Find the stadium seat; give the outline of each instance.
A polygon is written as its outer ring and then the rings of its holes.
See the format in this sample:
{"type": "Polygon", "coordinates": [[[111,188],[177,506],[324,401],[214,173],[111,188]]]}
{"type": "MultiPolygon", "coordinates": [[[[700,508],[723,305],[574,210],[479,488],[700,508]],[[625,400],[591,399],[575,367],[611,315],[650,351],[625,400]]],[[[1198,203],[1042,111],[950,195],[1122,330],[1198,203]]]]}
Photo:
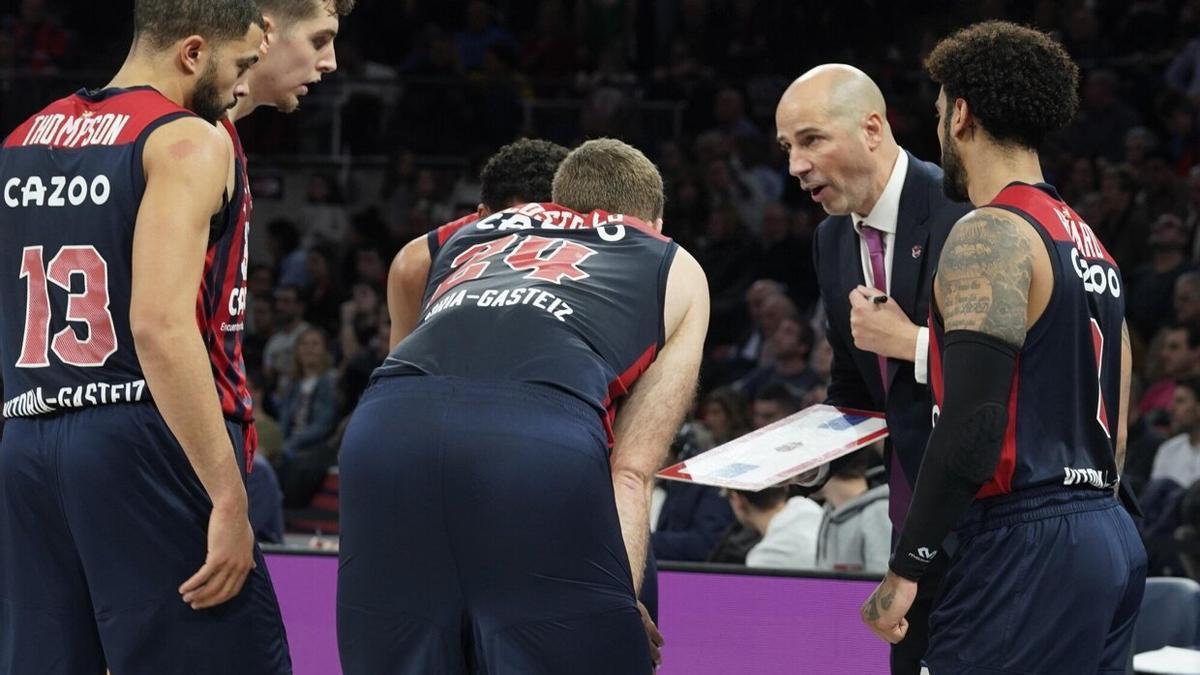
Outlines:
{"type": "Polygon", "coordinates": [[[1200,584],[1191,579],[1174,577],[1154,577],[1147,579],[1144,596],[1134,638],[1134,654],[1160,649],[1165,646],[1192,647],[1200,644],[1200,584]]]}

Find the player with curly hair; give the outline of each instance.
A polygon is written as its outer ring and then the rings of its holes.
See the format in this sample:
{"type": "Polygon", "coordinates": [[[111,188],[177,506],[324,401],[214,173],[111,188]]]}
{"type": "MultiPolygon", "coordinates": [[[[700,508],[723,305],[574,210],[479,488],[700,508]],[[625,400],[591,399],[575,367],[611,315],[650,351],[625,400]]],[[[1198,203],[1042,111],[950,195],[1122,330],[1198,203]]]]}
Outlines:
{"type": "Polygon", "coordinates": [[[967,198],[978,207],[953,226],[936,271],[931,318],[930,382],[935,395],[934,428],[926,450],[907,519],[883,582],[862,607],[862,618],[881,638],[895,643],[908,631],[905,616],[927,567],[936,556],[950,556],[949,567],[931,616],[926,665],[931,673],[1124,673],[1144,586],[1147,557],[1130,515],[1117,499],[1126,441],[1130,356],[1120,270],[1092,230],[1043,178],[1037,150],[1046,136],[1069,123],[1077,108],[1077,68],[1060,44],[1042,32],[994,20],[965,28],[940,42],[927,58],[926,69],[941,88],[936,105],[947,195],[967,198]]]}
{"type": "Polygon", "coordinates": [[[451,235],[466,226],[495,212],[520,204],[550,202],[555,171],[568,153],[568,149],[550,141],[524,138],[503,146],[487,161],[480,174],[481,200],[475,212],[444,225],[408,242],[395,257],[389,269],[387,295],[391,323],[390,346],[394,347],[415,328],[430,269],[432,259],[451,235]]]}

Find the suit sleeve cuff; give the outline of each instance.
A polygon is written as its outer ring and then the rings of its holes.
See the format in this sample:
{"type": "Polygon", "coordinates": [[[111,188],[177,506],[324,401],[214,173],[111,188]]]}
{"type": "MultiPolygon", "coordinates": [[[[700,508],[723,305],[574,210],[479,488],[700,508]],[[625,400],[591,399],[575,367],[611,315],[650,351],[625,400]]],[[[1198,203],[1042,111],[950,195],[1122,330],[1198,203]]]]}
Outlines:
{"type": "Polygon", "coordinates": [[[920,327],[917,334],[914,364],[914,374],[916,382],[923,384],[928,384],[929,333],[928,327],[920,327]]]}

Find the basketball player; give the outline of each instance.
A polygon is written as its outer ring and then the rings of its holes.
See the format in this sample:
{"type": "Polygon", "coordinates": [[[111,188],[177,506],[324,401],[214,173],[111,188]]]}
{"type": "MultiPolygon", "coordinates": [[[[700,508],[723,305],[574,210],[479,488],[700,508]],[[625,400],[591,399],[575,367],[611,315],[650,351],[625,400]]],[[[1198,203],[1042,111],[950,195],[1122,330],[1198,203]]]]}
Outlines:
{"type": "Polygon", "coordinates": [[[708,285],[695,259],[661,234],[662,177],[642,153],[618,141],[604,139],[587,142],[566,157],[553,180],[554,205],[529,204],[501,211],[457,231],[435,255],[418,326],[387,358],[351,419],[342,448],[342,538],[338,607],[339,649],[346,674],[503,672],[536,673],[650,673],[653,659],[636,603],[646,550],[648,510],[653,479],[693,394],[708,318],[708,285]]]}
{"type": "Polygon", "coordinates": [[[272,106],[285,114],[299,109],[301,97],[307,95],[310,87],[337,69],[334,43],[340,27],[340,17],[348,15],[354,9],[357,0],[259,0],[257,4],[263,15],[266,28],[261,62],[251,71],[247,81],[248,90],[228,116],[234,121],[242,119],[261,106],[272,106]]]}
{"type": "Polygon", "coordinates": [[[307,94],[307,85],[336,70],[334,42],[339,26],[339,16],[349,14],[356,0],[262,0],[256,3],[262,12],[265,30],[259,62],[247,75],[245,93],[220,121],[235,159],[238,189],[234,208],[238,215],[238,221],[210,240],[202,277],[201,300],[209,310],[201,327],[211,355],[213,373],[225,418],[242,424],[247,472],[252,469],[257,440],[242,348],[247,304],[247,284],[250,228],[253,206],[245,151],[233,122],[248,115],[260,106],[271,106],[289,114],[299,108],[299,96],[307,94]],[[233,255],[222,255],[220,251],[232,251],[233,255]]]}
{"type": "Polygon", "coordinates": [[[953,226],[939,262],[931,314],[931,385],[935,395],[934,424],[908,516],[884,581],[863,606],[862,617],[879,636],[894,643],[908,630],[904,618],[925,570],[936,556],[952,556],[931,620],[926,665],[933,675],[960,673],[1123,673],[1144,586],[1146,555],[1132,520],[1115,496],[1125,449],[1130,359],[1120,270],[1089,227],[1042,177],[1037,149],[1046,135],[1068,124],[1077,109],[1077,68],[1060,44],[1041,32],[995,20],[966,28],[938,43],[925,65],[941,89],[936,105],[946,193],[979,207],[953,226]]]}
{"type": "Polygon", "coordinates": [[[432,258],[446,241],[460,229],[505,208],[531,202],[550,202],[553,177],[559,165],[569,151],[561,145],[539,139],[521,139],[502,147],[488,160],[480,174],[482,198],[475,212],[438,228],[407,243],[395,257],[389,269],[387,294],[391,326],[390,344],[393,348],[416,327],[432,258]]]}
{"type": "Polygon", "coordinates": [[[206,343],[198,329],[235,290],[227,281],[199,294],[206,253],[232,259],[242,252],[231,247],[207,248],[239,222],[239,181],[226,135],[213,126],[245,93],[245,76],[259,56],[263,19],[248,0],[136,0],[134,43],[124,65],[105,89],[79,92],[52,104],[15,129],[0,152],[5,234],[0,240],[0,261],[12,274],[0,274],[0,355],[3,359],[5,433],[0,441],[0,673],[125,674],[187,672],[291,673],[279,609],[249,525],[242,471],[244,425],[223,419],[206,343]]]}

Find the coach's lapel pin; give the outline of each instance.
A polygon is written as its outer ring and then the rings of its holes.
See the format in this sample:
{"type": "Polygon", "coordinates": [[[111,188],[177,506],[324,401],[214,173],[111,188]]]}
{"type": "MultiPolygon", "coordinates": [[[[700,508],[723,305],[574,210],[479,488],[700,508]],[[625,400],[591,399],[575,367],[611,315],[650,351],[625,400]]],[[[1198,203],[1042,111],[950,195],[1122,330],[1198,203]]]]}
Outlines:
{"type": "Polygon", "coordinates": [[[921,245],[914,245],[911,252],[913,259],[918,259],[921,255],[923,250],[921,245]]]}

